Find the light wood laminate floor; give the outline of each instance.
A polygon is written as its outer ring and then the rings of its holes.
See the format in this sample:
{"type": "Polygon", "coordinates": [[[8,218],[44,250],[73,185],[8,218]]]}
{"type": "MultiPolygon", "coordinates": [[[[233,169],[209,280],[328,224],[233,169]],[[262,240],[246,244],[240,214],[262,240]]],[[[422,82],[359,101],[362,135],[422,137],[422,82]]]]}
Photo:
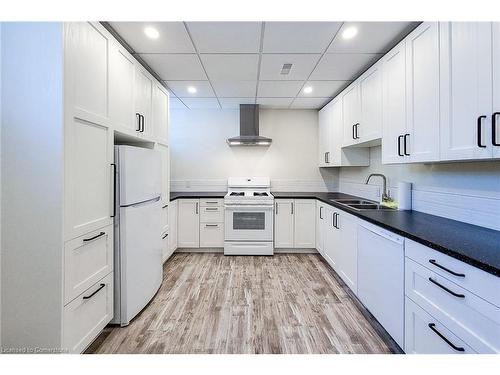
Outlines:
{"type": "Polygon", "coordinates": [[[221,254],[210,254],[176,253],[164,264],[164,280],[159,292],[146,308],[127,327],[109,326],[88,349],[87,353],[322,353],[393,353],[397,348],[375,322],[375,329],[370,322],[374,319],[346,292],[346,288],[326,263],[317,254],[281,254],[270,257],[225,256],[221,254]]]}

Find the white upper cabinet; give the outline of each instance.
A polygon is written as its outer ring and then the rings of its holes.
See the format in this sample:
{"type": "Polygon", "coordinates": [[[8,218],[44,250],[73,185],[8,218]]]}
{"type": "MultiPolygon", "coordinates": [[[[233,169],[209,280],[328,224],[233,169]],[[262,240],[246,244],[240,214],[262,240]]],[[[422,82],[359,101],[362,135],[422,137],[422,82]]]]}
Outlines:
{"type": "Polygon", "coordinates": [[[153,83],[148,73],[141,67],[136,66],[135,75],[135,85],[134,92],[136,123],[140,133],[145,137],[152,137],[153,133],[153,123],[151,114],[152,112],[152,95],[153,83]]]}
{"type": "Polygon", "coordinates": [[[381,63],[377,63],[361,76],[359,80],[359,91],[361,118],[360,123],[357,127],[357,135],[359,143],[369,142],[381,138],[382,132],[382,74],[381,63]]]}
{"type": "Polygon", "coordinates": [[[439,42],[439,26],[437,22],[425,22],[415,29],[406,39],[406,132],[403,137],[404,151],[410,162],[426,162],[439,160],[440,105],[439,42]]]}
{"type": "Polygon", "coordinates": [[[492,125],[492,134],[493,156],[495,158],[500,158],[500,22],[494,22],[492,26],[493,28],[492,33],[493,41],[493,102],[492,125]]]}
{"type": "Polygon", "coordinates": [[[383,95],[382,99],[383,113],[382,140],[382,161],[384,164],[395,163],[400,163],[404,157],[402,150],[402,139],[406,131],[406,66],[405,43],[404,41],[400,43],[384,56],[382,61],[383,67],[383,95]]]}
{"type": "Polygon", "coordinates": [[[108,118],[107,100],[108,96],[108,58],[109,40],[105,33],[94,25],[86,22],[66,23],[65,54],[66,80],[69,80],[66,93],[69,102],[73,103],[73,109],[77,117],[87,119],[94,122],[101,122],[108,118]]]}
{"type": "Polygon", "coordinates": [[[357,143],[358,137],[361,113],[360,114],[359,82],[357,81],[352,84],[343,92],[342,99],[343,125],[344,132],[343,141],[343,146],[348,146],[357,143]]]}
{"type": "Polygon", "coordinates": [[[483,22],[446,22],[440,24],[440,38],[442,51],[440,64],[441,68],[442,108],[441,147],[441,160],[455,160],[491,158],[492,154],[491,129],[491,123],[493,92],[492,75],[493,71],[492,60],[492,24],[483,22]]]}
{"type": "Polygon", "coordinates": [[[153,126],[154,136],[155,140],[159,142],[164,144],[168,144],[169,111],[169,96],[165,89],[156,82],[153,86],[153,99],[152,108],[153,126]]]}
{"type": "Polygon", "coordinates": [[[319,119],[318,147],[319,151],[319,166],[321,167],[330,166],[331,154],[331,149],[330,145],[332,128],[333,127],[332,120],[332,116],[331,114],[333,105],[331,101],[324,107],[320,110],[318,115],[319,119]]]}
{"type": "Polygon", "coordinates": [[[121,47],[115,44],[110,45],[109,66],[109,117],[113,125],[119,130],[129,131],[133,133],[138,131],[137,125],[135,120],[134,103],[134,77],[135,67],[133,58],[121,47]]]}

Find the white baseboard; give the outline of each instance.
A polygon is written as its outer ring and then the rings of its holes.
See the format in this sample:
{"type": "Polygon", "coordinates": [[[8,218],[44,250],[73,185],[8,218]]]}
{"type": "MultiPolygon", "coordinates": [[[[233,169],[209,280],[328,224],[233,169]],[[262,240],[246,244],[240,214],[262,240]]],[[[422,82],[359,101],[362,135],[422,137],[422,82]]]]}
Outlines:
{"type": "Polygon", "coordinates": [[[316,254],[319,252],[315,249],[308,249],[296,248],[298,249],[292,248],[275,248],[274,251],[275,254],[316,254]]]}
{"type": "MultiPolygon", "coordinates": [[[[500,230],[500,193],[496,192],[490,192],[433,187],[414,185],[412,192],[412,209],[416,211],[422,212],[492,229],[500,230]]],[[[344,193],[350,194],[377,201],[380,200],[381,187],[378,185],[367,185],[362,183],[344,180],[340,180],[340,191],[344,193]]],[[[390,187],[391,194],[397,201],[397,188],[390,187]]]]}
{"type": "MultiPolygon", "coordinates": [[[[223,253],[224,249],[222,248],[179,248],[174,252],[179,253],[223,253]]],[[[319,252],[315,249],[306,249],[282,248],[276,249],[275,247],[274,252],[276,254],[315,254],[319,252]]]]}

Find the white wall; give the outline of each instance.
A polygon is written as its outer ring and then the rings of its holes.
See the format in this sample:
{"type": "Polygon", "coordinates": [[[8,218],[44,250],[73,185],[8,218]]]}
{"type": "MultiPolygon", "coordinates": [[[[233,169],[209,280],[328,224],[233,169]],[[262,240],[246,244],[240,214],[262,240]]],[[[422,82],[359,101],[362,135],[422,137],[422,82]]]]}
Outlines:
{"type": "Polygon", "coordinates": [[[260,110],[260,135],[272,138],[274,143],[269,147],[228,147],[226,139],[239,134],[239,110],[172,110],[170,134],[172,191],[205,189],[210,190],[224,189],[228,176],[269,176],[272,181],[273,190],[315,191],[333,189],[338,187],[337,181],[338,171],[333,170],[320,171],[318,167],[318,113],[314,110],[260,110]]]}

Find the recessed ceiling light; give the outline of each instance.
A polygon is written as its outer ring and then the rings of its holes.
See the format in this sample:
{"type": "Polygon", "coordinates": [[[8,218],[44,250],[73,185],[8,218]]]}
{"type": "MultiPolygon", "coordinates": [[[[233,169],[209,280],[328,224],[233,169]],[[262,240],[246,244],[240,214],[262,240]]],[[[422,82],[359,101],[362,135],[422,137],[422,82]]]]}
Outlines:
{"type": "Polygon", "coordinates": [[[157,39],[159,38],[159,34],[158,30],[152,27],[148,26],[149,27],[145,27],[144,30],[145,35],[152,39],[157,39]]]}
{"type": "Polygon", "coordinates": [[[356,27],[352,26],[348,27],[342,32],[342,37],[345,39],[350,39],[356,36],[358,32],[358,30],[356,27]]]}
{"type": "Polygon", "coordinates": [[[194,94],[198,91],[197,90],[195,87],[191,86],[190,85],[187,89],[190,94],[194,94]]]}
{"type": "Polygon", "coordinates": [[[304,86],[303,92],[307,94],[310,94],[313,90],[314,89],[310,86],[306,86],[305,88],[304,86]]]}

